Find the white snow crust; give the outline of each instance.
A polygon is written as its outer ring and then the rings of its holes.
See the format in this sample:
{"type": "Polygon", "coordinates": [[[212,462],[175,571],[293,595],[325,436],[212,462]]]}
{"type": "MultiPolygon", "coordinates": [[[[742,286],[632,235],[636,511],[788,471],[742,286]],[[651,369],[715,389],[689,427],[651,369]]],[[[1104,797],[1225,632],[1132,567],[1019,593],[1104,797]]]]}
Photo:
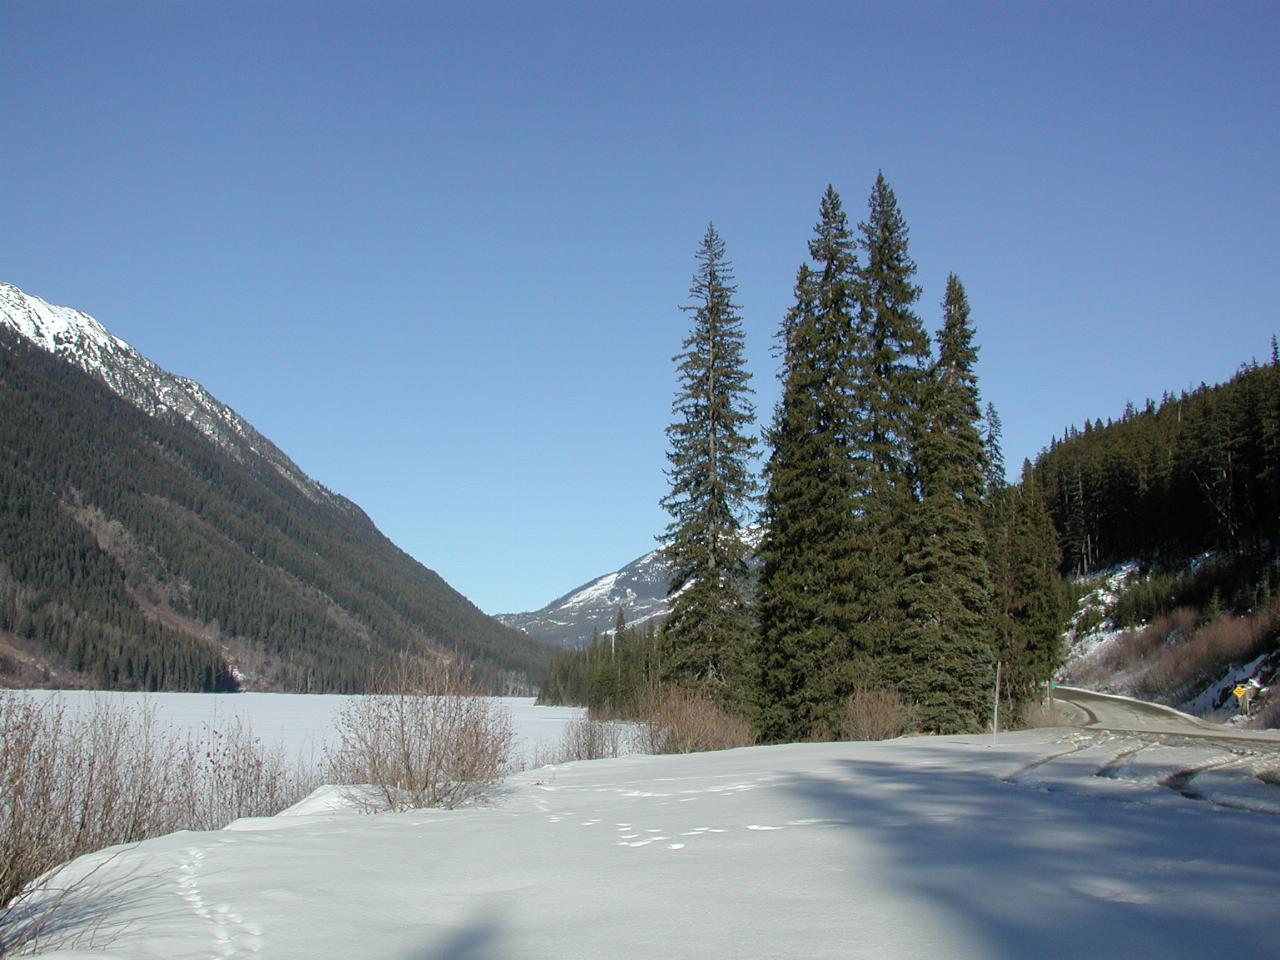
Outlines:
{"type": "Polygon", "coordinates": [[[1198,777],[1187,776],[1181,792],[1164,785],[1172,772],[1233,770],[1265,799],[1278,791],[1232,766],[1222,746],[1164,747],[1099,732],[1052,729],[1011,734],[750,748],[719,753],[579,762],[518,773],[490,806],[366,816],[326,803],[324,792],[286,816],[237,824],[221,832],[176,834],[81,859],[71,869],[90,876],[66,934],[80,930],[109,957],[118,958],[510,958],[947,958],[951,960],[1041,960],[1045,957],[1203,958],[1245,949],[1262,956],[1273,939],[1276,818],[1188,796],[1198,777]]]}

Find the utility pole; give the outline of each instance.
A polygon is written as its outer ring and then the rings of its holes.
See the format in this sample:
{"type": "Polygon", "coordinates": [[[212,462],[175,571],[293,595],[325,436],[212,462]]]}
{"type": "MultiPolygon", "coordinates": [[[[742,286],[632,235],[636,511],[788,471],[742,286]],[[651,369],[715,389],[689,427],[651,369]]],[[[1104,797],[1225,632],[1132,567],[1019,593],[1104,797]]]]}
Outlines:
{"type": "Polygon", "coordinates": [[[993,701],[993,725],[992,742],[995,743],[999,727],[999,707],[1000,689],[1001,671],[1002,663],[998,660],[997,665],[994,696],[993,701]]]}

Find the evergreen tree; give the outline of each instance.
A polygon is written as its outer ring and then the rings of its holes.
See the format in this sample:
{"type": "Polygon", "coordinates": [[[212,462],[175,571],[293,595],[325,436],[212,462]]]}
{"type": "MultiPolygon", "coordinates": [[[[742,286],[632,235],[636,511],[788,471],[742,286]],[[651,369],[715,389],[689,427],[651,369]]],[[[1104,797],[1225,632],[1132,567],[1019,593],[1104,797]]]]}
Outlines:
{"type": "Polygon", "coordinates": [[[985,495],[989,498],[1007,488],[1005,460],[1002,449],[1002,422],[994,405],[989,402],[985,410],[983,441],[984,447],[985,479],[985,495]]]}
{"type": "Polygon", "coordinates": [[[677,357],[678,385],[673,406],[675,421],[668,428],[669,493],[661,502],[672,518],[662,538],[673,574],[668,589],[672,609],[663,631],[668,652],[665,667],[669,677],[708,685],[721,696],[738,696],[745,676],[751,629],[745,591],[747,577],[746,552],[739,533],[755,494],[755,482],[750,470],[755,441],[745,431],[754,419],[739,308],[733,301],[736,287],[723,242],[713,226],[709,225],[696,257],[698,266],[690,291],[691,303],[682,308],[693,315],[693,327],[677,357]]]}
{"type": "Polygon", "coordinates": [[[896,677],[899,687],[916,695],[924,728],[945,734],[977,728],[985,709],[995,661],[991,633],[991,595],[983,530],[983,494],[987,480],[974,364],[977,359],[965,290],[953,273],[948,279],[944,304],[944,324],[938,335],[939,354],[925,388],[924,429],[917,444],[917,467],[921,496],[908,546],[903,594],[906,623],[902,634],[891,642],[890,669],[907,669],[907,674],[896,677]]]}
{"type": "Polygon", "coordinates": [[[928,338],[913,308],[922,291],[914,282],[916,267],[908,252],[908,228],[900,212],[894,192],[880,172],[868,200],[869,218],[859,225],[859,243],[866,262],[859,272],[864,342],[863,367],[857,393],[866,423],[865,443],[876,483],[886,488],[908,491],[914,478],[912,443],[918,431],[929,352],[928,338]]]}
{"type": "Polygon", "coordinates": [[[848,685],[848,639],[852,631],[858,587],[855,578],[853,495],[860,482],[851,447],[856,428],[851,401],[857,301],[856,254],[846,215],[835,189],[828,187],[820,204],[819,221],[808,249],[815,265],[800,266],[795,286],[795,303],[784,319],[779,336],[783,350],[782,393],[768,436],[771,453],[766,466],[765,535],[760,550],[762,565],[757,600],[759,627],[757,724],[763,740],[799,740],[833,724],[840,695],[848,685]]]}
{"type": "Polygon", "coordinates": [[[983,529],[987,563],[992,591],[993,618],[992,637],[998,657],[1006,657],[1009,646],[1009,618],[1013,615],[1014,579],[1011,549],[1012,506],[1017,490],[1007,484],[1005,474],[1005,462],[1001,444],[1002,424],[996,408],[990,402],[987,406],[984,439],[984,456],[987,470],[983,506],[983,529]]]}
{"type": "Polygon", "coordinates": [[[1061,554],[1055,529],[1039,485],[1029,462],[1024,462],[1021,479],[1013,505],[1009,545],[1012,586],[1009,606],[1004,611],[1000,630],[1001,658],[1007,666],[1003,695],[1016,704],[1038,700],[1040,687],[1049,680],[1061,661],[1061,635],[1067,616],[1066,600],[1059,569],[1061,554]]]}
{"type": "Polygon", "coordinates": [[[908,231],[893,192],[882,173],[878,175],[868,200],[868,220],[859,225],[859,244],[865,261],[857,272],[860,336],[856,342],[858,367],[852,389],[858,433],[853,444],[854,456],[865,466],[852,509],[857,517],[854,552],[857,559],[858,608],[850,640],[853,659],[874,663],[873,682],[902,677],[905,669],[900,650],[891,652],[888,645],[903,632],[901,588],[905,577],[906,532],[912,528],[918,504],[915,446],[924,426],[922,419],[929,347],[928,337],[913,309],[921,290],[914,282],[916,267],[908,252],[908,231]]]}

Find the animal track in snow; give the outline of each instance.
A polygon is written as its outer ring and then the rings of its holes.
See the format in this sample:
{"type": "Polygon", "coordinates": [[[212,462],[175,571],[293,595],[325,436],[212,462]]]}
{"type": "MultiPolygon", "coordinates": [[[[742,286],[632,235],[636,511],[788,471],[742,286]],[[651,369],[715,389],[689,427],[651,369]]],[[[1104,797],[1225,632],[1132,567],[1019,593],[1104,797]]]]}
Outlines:
{"type": "Polygon", "coordinates": [[[179,896],[188,903],[196,915],[212,924],[216,955],[231,958],[243,951],[253,954],[259,953],[263,943],[261,929],[256,923],[247,922],[227,904],[209,905],[200,889],[199,875],[206,853],[197,847],[185,849],[185,855],[178,868],[179,877],[177,888],[179,896]]]}

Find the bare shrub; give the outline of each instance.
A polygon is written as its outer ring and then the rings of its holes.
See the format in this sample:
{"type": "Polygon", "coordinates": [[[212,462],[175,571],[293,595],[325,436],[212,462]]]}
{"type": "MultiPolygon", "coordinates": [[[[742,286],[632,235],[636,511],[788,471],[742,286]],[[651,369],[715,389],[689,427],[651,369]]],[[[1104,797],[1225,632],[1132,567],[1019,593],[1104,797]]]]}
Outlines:
{"type": "Polygon", "coordinates": [[[1280,606],[1246,617],[1224,615],[1212,620],[1193,633],[1185,627],[1161,645],[1149,643],[1145,672],[1136,685],[1139,695],[1175,701],[1192,693],[1205,683],[1218,677],[1227,666],[1243,664],[1274,648],[1277,623],[1280,618],[1280,606]]]}
{"type": "Polygon", "coordinates": [[[639,746],[642,752],[654,754],[673,754],[728,749],[754,744],[754,736],[746,720],[724,708],[709,696],[678,687],[667,687],[649,692],[643,697],[638,708],[639,746]]]}
{"type": "Polygon", "coordinates": [[[0,844],[0,957],[48,924],[31,913],[36,901],[46,913],[56,910],[70,892],[60,886],[58,865],[90,852],[184,829],[216,829],[241,816],[271,815],[303,798],[318,785],[318,777],[300,765],[289,767],[281,753],[268,754],[239,720],[227,732],[210,726],[204,743],[159,732],[154,706],[145,700],[139,710],[98,698],[83,713],[69,714],[61,699],[38,701],[11,693],[0,693],[0,844]]]}
{"type": "Polygon", "coordinates": [[[1019,710],[1017,726],[1024,729],[1035,729],[1062,726],[1063,720],[1056,708],[1050,706],[1046,700],[1033,703],[1024,703],[1019,710]]]}
{"type": "Polygon", "coordinates": [[[898,737],[914,729],[916,725],[915,709],[894,689],[859,684],[852,695],[847,698],[840,722],[840,733],[842,738],[848,740],[883,740],[898,737]]]}
{"type": "Polygon", "coordinates": [[[335,720],[340,745],[327,758],[330,778],[338,784],[369,788],[367,794],[353,789],[348,796],[368,810],[401,810],[426,807],[452,808],[482,796],[510,770],[513,736],[510,714],[491,698],[473,695],[469,674],[458,665],[438,662],[426,663],[404,659],[375,687],[377,692],[351,701],[335,720]]]}
{"type": "Polygon", "coordinates": [[[563,732],[556,762],[561,762],[619,757],[624,751],[624,740],[622,728],[616,723],[590,716],[578,718],[567,724],[563,732]]]}
{"type": "MultiPolygon", "coordinates": [[[[1280,729],[1280,693],[1273,688],[1270,695],[1266,701],[1248,722],[1249,728],[1262,729],[1280,729]]],[[[1275,772],[1277,777],[1276,785],[1280,785],[1280,768],[1276,768],[1275,772]]]]}
{"type": "Polygon", "coordinates": [[[186,829],[214,830],[240,818],[271,816],[300,801],[320,785],[319,772],[303,758],[289,758],[282,747],[267,749],[242,718],[236,717],[226,724],[213,723],[204,725],[202,738],[174,745],[172,766],[180,772],[174,791],[174,812],[186,829]]]}

